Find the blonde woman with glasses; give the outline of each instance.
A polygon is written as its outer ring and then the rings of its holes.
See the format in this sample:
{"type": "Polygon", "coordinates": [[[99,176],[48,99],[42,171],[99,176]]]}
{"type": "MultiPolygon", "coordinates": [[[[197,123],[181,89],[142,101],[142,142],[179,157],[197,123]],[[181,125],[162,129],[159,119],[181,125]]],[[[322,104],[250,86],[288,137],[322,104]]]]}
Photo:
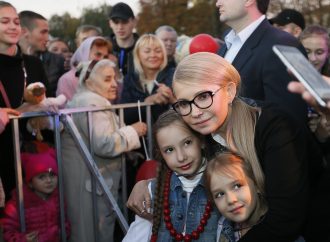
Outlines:
{"type": "MultiPolygon", "coordinates": [[[[307,130],[302,127],[283,111],[271,104],[265,104],[262,108],[249,106],[237,96],[239,92],[240,82],[240,77],[236,69],[224,59],[216,54],[203,52],[190,55],[181,61],[177,67],[173,80],[173,90],[177,101],[172,105],[175,111],[179,113],[190,127],[200,133],[207,136],[208,141],[206,147],[209,158],[228,149],[232,150],[251,163],[253,173],[259,179],[258,183],[265,184],[265,198],[269,208],[262,221],[254,225],[239,241],[294,241],[302,234],[309,201],[308,158],[308,149],[309,141],[306,134],[307,130]]],[[[142,200],[148,200],[145,182],[141,182],[133,192],[127,205],[137,212],[143,208],[142,200]]]]}

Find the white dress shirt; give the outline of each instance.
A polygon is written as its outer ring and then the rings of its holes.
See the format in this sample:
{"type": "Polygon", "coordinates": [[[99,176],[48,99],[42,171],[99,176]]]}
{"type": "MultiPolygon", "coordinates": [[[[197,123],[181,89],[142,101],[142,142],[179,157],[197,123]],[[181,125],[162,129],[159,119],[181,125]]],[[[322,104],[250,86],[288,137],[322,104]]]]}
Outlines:
{"type": "Polygon", "coordinates": [[[241,48],[245,42],[251,35],[261,23],[265,18],[265,15],[263,15],[260,17],[245,28],[238,33],[236,33],[233,29],[226,35],[225,40],[226,45],[228,50],[227,51],[224,57],[228,62],[232,63],[241,48]]]}

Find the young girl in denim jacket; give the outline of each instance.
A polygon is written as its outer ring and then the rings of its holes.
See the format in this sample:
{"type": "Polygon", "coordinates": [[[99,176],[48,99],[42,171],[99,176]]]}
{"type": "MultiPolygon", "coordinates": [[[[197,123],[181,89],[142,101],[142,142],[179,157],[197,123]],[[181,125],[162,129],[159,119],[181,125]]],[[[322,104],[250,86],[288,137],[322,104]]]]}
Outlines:
{"type": "Polygon", "coordinates": [[[261,221],[267,210],[267,205],[264,199],[264,176],[260,169],[258,174],[254,173],[250,163],[245,161],[242,157],[237,154],[227,151],[219,154],[208,163],[205,178],[207,188],[211,197],[222,216],[219,220],[217,236],[217,241],[236,242],[252,227],[261,221]]]}
{"type": "Polygon", "coordinates": [[[154,125],[155,154],[155,158],[160,161],[158,172],[157,179],[149,184],[149,190],[153,195],[153,224],[137,215],[123,241],[140,241],[161,241],[166,242],[175,241],[215,241],[219,214],[216,209],[212,209],[211,201],[207,199],[207,192],[204,185],[203,173],[206,167],[206,161],[202,151],[203,143],[199,134],[191,129],[174,110],[169,110],[161,115],[154,125]]]}
{"type": "MultiPolygon", "coordinates": [[[[221,215],[218,223],[217,236],[217,241],[222,242],[237,242],[254,226],[260,223],[263,219],[268,209],[267,203],[265,199],[264,182],[264,175],[261,169],[257,169],[253,170],[250,162],[246,161],[242,156],[230,151],[226,151],[219,154],[214,158],[208,162],[205,174],[205,184],[209,192],[210,196],[221,215]]],[[[301,237],[291,241],[300,242],[306,241],[301,237]]]]}

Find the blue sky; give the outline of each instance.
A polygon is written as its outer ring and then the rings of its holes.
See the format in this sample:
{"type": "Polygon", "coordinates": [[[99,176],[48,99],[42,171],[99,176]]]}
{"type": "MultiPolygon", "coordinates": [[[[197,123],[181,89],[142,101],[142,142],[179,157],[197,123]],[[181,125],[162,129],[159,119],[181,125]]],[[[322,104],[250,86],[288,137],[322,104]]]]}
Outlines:
{"type": "Polygon", "coordinates": [[[18,12],[24,10],[29,10],[37,12],[47,18],[50,18],[53,14],[57,14],[61,15],[65,12],[69,12],[73,17],[79,17],[83,8],[88,7],[96,7],[102,4],[106,3],[109,5],[113,5],[119,2],[124,2],[131,6],[131,7],[136,15],[138,11],[138,4],[139,0],[6,0],[15,6],[18,12]]]}

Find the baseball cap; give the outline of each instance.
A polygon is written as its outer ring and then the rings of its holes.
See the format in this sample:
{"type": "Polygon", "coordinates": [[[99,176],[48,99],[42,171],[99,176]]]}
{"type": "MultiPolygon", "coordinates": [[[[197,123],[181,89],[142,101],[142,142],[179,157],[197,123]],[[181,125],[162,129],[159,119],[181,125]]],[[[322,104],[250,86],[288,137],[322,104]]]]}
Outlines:
{"type": "Polygon", "coordinates": [[[280,26],[283,26],[290,23],[293,23],[297,25],[302,29],[306,28],[305,27],[305,21],[303,15],[299,12],[293,9],[285,9],[281,12],[275,17],[269,20],[272,24],[276,24],[280,26]]]}
{"type": "Polygon", "coordinates": [[[129,5],[126,4],[122,2],[115,4],[112,8],[110,12],[109,17],[111,19],[118,19],[127,20],[130,18],[135,18],[134,14],[132,10],[129,5]]]}

